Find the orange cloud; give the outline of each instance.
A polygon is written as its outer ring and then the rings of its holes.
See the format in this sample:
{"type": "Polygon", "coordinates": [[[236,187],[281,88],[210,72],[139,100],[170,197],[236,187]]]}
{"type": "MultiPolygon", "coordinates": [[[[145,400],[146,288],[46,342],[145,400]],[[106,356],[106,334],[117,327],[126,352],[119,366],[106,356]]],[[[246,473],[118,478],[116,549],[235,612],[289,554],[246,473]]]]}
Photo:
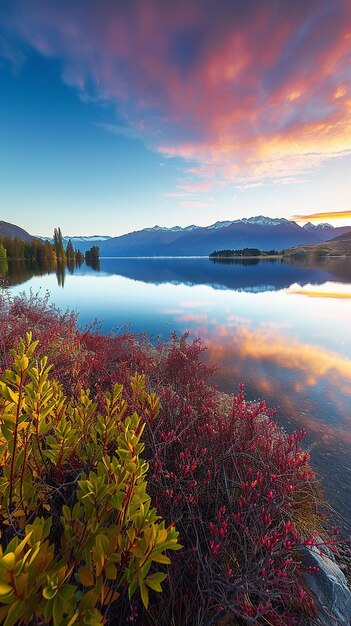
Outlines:
{"type": "Polygon", "coordinates": [[[298,221],[318,221],[323,220],[346,219],[351,219],[351,211],[338,211],[334,212],[325,212],[293,216],[291,219],[298,221]]]}
{"type": "MultiPolygon", "coordinates": [[[[90,0],[83,3],[48,3],[43,0],[28,3],[12,0],[9,21],[11,30],[41,54],[60,60],[65,81],[88,99],[113,103],[130,131],[143,139],[147,145],[169,156],[181,157],[189,161],[189,173],[238,183],[242,185],[263,181],[294,179],[303,171],[320,166],[324,161],[351,153],[351,90],[348,73],[351,62],[351,2],[332,0],[328,3],[281,0],[277,3],[258,3],[234,1],[168,2],[136,0],[132,3],[100,3],[90,0]]],[[[201,188],[181,186],[177,192],[204,192],[201,188]]]]}

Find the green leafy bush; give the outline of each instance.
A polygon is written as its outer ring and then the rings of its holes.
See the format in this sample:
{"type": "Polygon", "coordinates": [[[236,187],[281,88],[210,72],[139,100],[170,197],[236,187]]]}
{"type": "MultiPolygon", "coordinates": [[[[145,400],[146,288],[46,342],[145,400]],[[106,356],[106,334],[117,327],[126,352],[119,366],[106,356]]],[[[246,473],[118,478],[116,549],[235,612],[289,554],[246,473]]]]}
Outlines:
{"type": "MultiPolygon", "coordinates": [[[[4,372],[0,380],[0,518],[1,537],[0,556],[0,622],[8,626],[18,623],[52,623],[56,626],[105,624],[110,615],[118,616],[121,609],[139,588],[144,607],[148,608],[149,590],[160,592],[165,573],[157,570],[157,564],[166,565],[171,561],[164,551],[179,549],[178,534],[173,526],[166,528],[152,507],[147,491],[146,474],[149,466],[140,456],[143,450],[141,439],[143,428],[138,413],[128,414],[122,386],[116,384],[111,392],[104,395],[103,410],[87,391],[81,390],[80,399],[70,402],[65,396],[59,383],[50,379],[47,358],[34,359],[36,344],[29,333],[12,352],[13,366],[4,372]]],[[[146,391],[144,377],[136,375],[131,382],[137,402],[156,419],[158,410],[157,398],[146,391]]]]}

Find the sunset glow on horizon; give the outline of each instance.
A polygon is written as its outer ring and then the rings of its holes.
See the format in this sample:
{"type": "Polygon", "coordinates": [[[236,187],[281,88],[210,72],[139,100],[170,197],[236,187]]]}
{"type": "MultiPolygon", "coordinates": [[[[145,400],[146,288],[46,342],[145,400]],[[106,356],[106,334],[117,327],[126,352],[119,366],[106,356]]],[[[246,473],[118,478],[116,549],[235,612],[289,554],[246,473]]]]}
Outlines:
{"type": "Polygon", "coordinates": [[[345,220],[351,220],[351,211],[335,211],[331,212],[327,212],[302,215],[294,215],[291,219],[298,222],[308,222],[306,221],[314,222],[314,221],[319,223],[324,221],[345,220]]]}
{"type": "Polygon", "coordinates": [[[37,234],[49,234],[59,219],[65,234],[119,234],[157,224],[166,226],[195,224],[200,225],[261,214],[303,221],[323,221],[351,226],[351,192],[349,172],[351,168],[351,4],[346,0],[277,2],[209,0],[197,1],[137,0],[133,3],[83,1],[6,0],[0,12],[0,85],[3,95],[0,128],[4,144],[3,166],[0,176],[1,219],[12,221],[37,234]]]}

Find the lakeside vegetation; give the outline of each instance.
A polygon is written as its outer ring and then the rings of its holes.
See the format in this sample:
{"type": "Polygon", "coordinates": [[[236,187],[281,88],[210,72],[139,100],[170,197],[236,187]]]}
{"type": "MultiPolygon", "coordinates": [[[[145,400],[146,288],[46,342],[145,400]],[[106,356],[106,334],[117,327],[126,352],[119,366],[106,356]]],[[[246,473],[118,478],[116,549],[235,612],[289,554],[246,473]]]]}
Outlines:
{"type": "MultiPolygon", "coordinates": [[[[19,621],[52,623],[57,626],[65,624],[103,624],[106,607],[114,603],[124,590],[130,600],[139,588],[143,606],[148,607],[148,589],[162,592],[161,583],[167,576],[157,564],[166,565],[170,560],[163,551],[180,549],[175,528],[166,526],[152,507],[145,477],[147,466],[141,457],[144,446],[140,441],[145,426],[136,412],[127,417],[123,386],[117,384],[101,398],[100,406],[90,398],[89,390],[81,390],[80,396],[71,403],[63,393],[60,385],[49,377],[50,368],[45,357],[33,359],[38,342],[33,342],[29,332],[13,353],[13,365],[2,376],[0,396],[2,430],[0,463],[2,467],[0,523],[5,526],[12,519],[11,525],[2,529],[3,544],[7,543],[0,562],[3,568],[0,591],[0,621],[11,625],[19,621]]],[[[146,393],[143,378],[135,375],[129,384],[136,389],[135,402],[141,412],[147,405],[150,418],[156,418],[158,405],[154,396],[146,393]]]]}
{"type": "Polygon", "coordinates": [[[33,262],[39,264],[52,263],[50,264],[63,263],[81,265],[85,259],[88,264],[93,265],[99,263],[99,246],[93,246],[84,254],[78,249],[74,249],[71,239],[64,248],[62,232],[60,228],[54,228],[53,243],[39,239],[33,238],[29,241],[16,237],[0,236],[0,262],[7,259],[33,262]]]}
{"type": "MultiPolygon", "coordinates": [[[[42,577],[35,592],[45,598],[31,605],[38,618],[45,604],[49,615],[55,597],[77,605],[75,623],[103,624],[99,611],[109,623],[161,624],[268,624],[279,625],[303,623],[303,615],[313,614],[314,605],[304,581],[300,547],[320,544],[323,524],[319,483],[301,446],[305,432],[288,435],[274,422],[274,412],[263,403],[247,403],[242,386],[235,397],[224,396],[211,386],[210,377],[214,370],[201,361],[202,343],[173,335],[170,341],[153,346],[146,339],[129,333],[105,336],[92,329],[79,330],[76,315],[68,311],[63,313],[38,296],[11,298],[5,290],[0,295],[0,368],[2,372],[0,408],[3,457],[1,474],[3,513],[1,524],[3,549],[14,553],[11,532],[24,538],[24,528],[34,523],[28,503],[27,463],[43,463],[44,471],[31,473],[31,489],[41,496],[36,515],[56,521],[42,541],[55,549],[50,577],[58,576],[45,597],[42,577]],[[65,546],[63,567],[71,563],[74,539],[81,528],[81,518],[73,515],[75,531],[67,545],[68,510],[74,511],[79,481],[89,480],[88,472],[96,472],[96,460],[118,452],[126,417],[136,411],[139,420],[131,428],[144,444],[143,457],[148,464],[143,474],[151,504],[164,519],[167,530],[175,524],[183,548],[147,571],[146,577],[168,563],[168,578],[163,581],[163,594],[155,594],[151,582],[149,605],[135,592],[129,603],[126,580],[107,576],[102,584],[106,563],[96,568],[97,546],[108,544],[96,540],[102,527],[89,527],[85,556],[92,573],[64,583],[56,571],[61,544],[65,546]],[[30,390],[41,375],[40,408],[44,414],[42,430],[38,430],[38,404],[28,390],[23,421],[27,425],[17,429],[16,445],[12,445],[16,421],[6,420],[8,414],[21,416],[18,384],[10,372],[20,367],[23,384],[30,390]],[[118,411],[124,410],[117,420],[108,420],[107,404],[112,402],[115,385],[123,385],[117,399],[118,411]],[[39,344],[26,358],[30,341],[18,342],[30,330],[39,344]],[[39,362],[45,355],[54,366],[51,373],[39,362]],[[10,498],[9,478],[12,466],[16,474],[10,498]],[[27,445],[25,455],[18,446],[22,442],[27,445]],[[5,524],[10,514],[11,526],[5,524]],[[39,459],[41,450],[45,461],[39,459]]],[[[15,602],[14,579],[6,578],[11,600],[0,609],[4,615],[15,602]]],[[[118,509],[107,521],[102,534],[113,537],[118,509]]],[[[123,545],[128,546],[134,521],[120,531],[123,545]]],[[[12,567],[0,569],[6,577],[14,564],[5,558],[12,567]]],[[[69,618],[65,615],[61,622],[53,621],[68,626],[69,618]]],[[[30,539],[23,553],[33,548],[30,539]]],[[[128,547],[125,565],[131,555],[128,547]]]]}
{"type": "Polygon", "coordinates": [[[93,245],[90,249],[86,251],[85,256],[85,261],[87,265],[92,267],[92,269],[97,270],[101,269],[100,268],[99,246],[93,245]]]}
{"type": "Polygon", "coordinates": [[[39,275],[56,272],[58,284],[64,287],[66,271],[73,273],[75,269],[80,267],[84,262],[97,272],[100,268],[100,251],[98,246],[94,245],[83,254],[79,249],[74,249],[72,242],[68,240],[66,247],[64,247],[61,229],[54,229],[53,243],[33,238],[30,242],[18,237],[12,237],[0,236],[0,276],[8,277],[12,284],[23,282],[33,275],[39,275]]]}

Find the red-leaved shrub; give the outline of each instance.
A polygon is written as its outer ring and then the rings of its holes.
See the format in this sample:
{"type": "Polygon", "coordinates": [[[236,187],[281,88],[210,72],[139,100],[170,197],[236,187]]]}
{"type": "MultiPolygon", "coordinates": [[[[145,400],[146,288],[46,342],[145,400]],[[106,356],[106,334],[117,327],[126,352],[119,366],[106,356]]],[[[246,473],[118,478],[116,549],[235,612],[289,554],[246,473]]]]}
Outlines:
{"type": "Polygon", "coordinates": [[[138,624],[188,626],[219,624],[270,624],[274,626],[291,626],[301,624],[314,612],[313,601],[304,585],[301,545],[318,545],[322,531],[319,484],[309,464],[309,456],[300,448],[304,433],[286,434],[274,420],[274,412],[263,403],[246,403],[243,386],[235,398],[223,395],[210,385],[209,379],[215,368],[210,368],[201,361],[203,346],[199,340],[190,342],[186,335],[180,338],[173,334],[169,342],[153,346],[144,338],[128,333],[118,336],[106,336],[92,328],[82,331],[78,328],[76,316],[69,312],[62,313],[45,299],[36,296],[11,298],[3,292],[0,296],[0,368],[5,368],[8,351],[26,331],[31,330],[41,349],[54,364],[54,376],[60,380],[66,392],[78,393],[81,388],[89,387],[98,394],[110,389],[115,382],[124,383],[130,410],[136,407],[146,423],[144,435],[150,468],[148,488],[154,504],[169,524],[176,523],[183,549],[172,559],[167,592],[145,611],[138,605],[131,606],[129,621],[138,624]],[[140,392],[129,384],[133,372],[146,375],[148,392],[156,392],[160,399],[160,413],[156,419],[152,408],[140,405],[140,392]]]}

